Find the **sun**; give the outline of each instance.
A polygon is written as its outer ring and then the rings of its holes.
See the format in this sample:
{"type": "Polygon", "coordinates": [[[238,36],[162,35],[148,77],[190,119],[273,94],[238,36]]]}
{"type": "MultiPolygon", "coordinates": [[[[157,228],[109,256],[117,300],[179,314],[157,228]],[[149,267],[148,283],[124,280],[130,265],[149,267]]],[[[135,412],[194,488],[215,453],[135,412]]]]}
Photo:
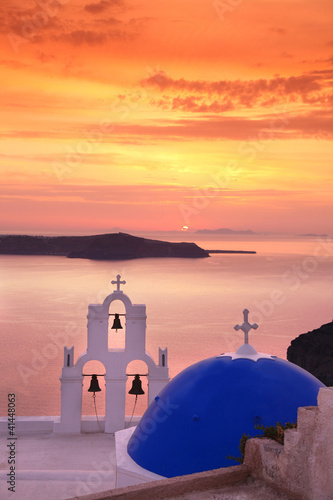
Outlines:
{"type": "Polygon", "coordinates": [[[185,225],[184,225],[181,230],[184,231],[188,231],[189,227],[185,225]]]}

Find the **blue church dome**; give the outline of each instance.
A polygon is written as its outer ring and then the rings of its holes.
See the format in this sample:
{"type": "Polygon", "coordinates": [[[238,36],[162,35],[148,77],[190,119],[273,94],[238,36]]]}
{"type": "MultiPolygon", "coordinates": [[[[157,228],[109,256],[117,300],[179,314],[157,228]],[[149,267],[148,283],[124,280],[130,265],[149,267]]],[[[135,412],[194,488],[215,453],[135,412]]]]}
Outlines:
{"type": "Polygon", "coordinates": [[[268,426],[278,423],[297,422],[297,407],[317,405],[317,397],[320,387],[326,387],[320,381],[303,369],[287,361],[277,357],[259,353],[250,345],[246,343],[238,349],[236,353],[229,353],[203,360],[185,369],[169,382],[150,405],[140,421],[128,443],[128,452],[132,459],[143,468],[160,475],[170,477],[235,465],[227,456],[240,456],[239,443],[243,433],[253,436],[262,434],[254,426],[258,424],[268,426]]]}

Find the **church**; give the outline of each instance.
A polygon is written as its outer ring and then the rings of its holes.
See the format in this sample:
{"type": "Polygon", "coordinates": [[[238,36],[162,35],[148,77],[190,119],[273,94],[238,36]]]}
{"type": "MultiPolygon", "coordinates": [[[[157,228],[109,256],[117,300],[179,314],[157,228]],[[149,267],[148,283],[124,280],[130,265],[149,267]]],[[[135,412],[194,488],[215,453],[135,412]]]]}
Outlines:
{"type": "MultiPolygon", "coordinates": [[[[64,347],[64,365],[61,376],[61,419],[54,424],[54,433],[75,433],[88,431],[81,412],[83,367],[88,360],[99,360],[105,368],[105,374],[99,374],[99,380],[104,376],[106,403],[102,431],[106,433],[115,433],[116,447],[116,488],[234,466],[236,462],[230,457],[240,458],[239,446],[242,435],[257,436],[263,433],[257,426],[273,426],[279,423],[296,423],[299,407],[316,406],[319,389],[326,387],[311,374],[294,364],[270,354],[257,352],[249,341],[249,337],[259,326],[250,323],[248,309],[243,310],[243,322],[233,328],[239,332],[240,346],[235,352],[223,352],[188,367],[170,381],[169,377],[167,348],[159,350],[158,365],[146,351],[146,305],[134,305],[120,287],[126,283],[119,274],[112,282],[117,287],[100,305],[90,304],[88,314],[88,332],[87,349],[74,364],[73,348],[64,347]],[[148,373],[148,408],[136,426],[131,425],[125,414],[127,367],[132,360],[140,360],[146,362],[148,373]],[[125,307],[125,349],[108,348],[108,330],[121,325],[119,314],[112,315],[108,312],[113,301],[121,301],[125,307]]],[[[139,374],[131,374],[134,378],[131,393],[137,397],[143,393],[139,374]]],[[[100,391],[96,374],[88,374],[92,377],[89,391],[100,391]]],[[[98,431],[97,427],[89,429],[98,431]]]]}
{"type": "MultiPolygon", "coordinates": [[[[85,496],[84,500],[99,498],[146,498],[178,498],[180,492],[199,492],[201,498],[206,498],[207,491],[231,487],[236,496],[247,493],[249,487],[261,488],[263,492],[259,498],[277,498],[272,492],[284,490],[278,498],[300,498],[307,500],[327,500],[333,497],[333,387],[327,387],[307,371],[290,362],[268,353],[257,352],[251,344],[252,338],[257,335],[258,325],[251,322],[251,312],[245,308],[235,320],[236,326],[230,325],[230,335],[239,337],[239,348],[234,352],[220,352],[185,368],[170,381],[167,346],[160,347],[155,360],[146,349],[146,305],[133,303],[123,290],[126,283],[119,274],[111,282],[115,289],[99,304],[89,304],[87,318],[87,348],[78,357],[74,358],[74,347],[64,345],[64,355],[59,387],[61,404],[60,417],[16,417],[16,426],[20,455],[19,486],[35,498],[39,488],[51,488],[56,499],[85,496]],[[95,405],[97,397],[105,399],[105,415],[82,415],[82,401],[85,376],[90,381],[89,389],[95,405]],[[143,378],[148,382],[143,386],[147,392],[147,407],[141,417],[126,415],[126,398],[128,392],[137,400],[145,392],[142,387],[143,378]],[[262,428],[278,424],[298,424],[284,432],[284,445],[262,437],[262,428]],[[238,465],[241,456],[240,441],[243,435],[254,437],[246,442],[244,463],[238,465]],[[123,331],[124,347],[112,346],[118,329],[123,331]],[[142,372],[132,371],[130,367],[137,360],[146,367],[142,372]],[[100,372],[87,369],[91,361],[99,361],[100,372]],[[31,454],[31,445],[38,452],[31,454]],[[133,382],[129,391],[127,381],[133,382]],[[141,496],[135,497],[138,487],[141,496]]],[[[6,441],[8,421],[0,417],[0,432],[6,441]]],[[[2,470],[0,478],[6,478],[7,470],[2,470]]]]}

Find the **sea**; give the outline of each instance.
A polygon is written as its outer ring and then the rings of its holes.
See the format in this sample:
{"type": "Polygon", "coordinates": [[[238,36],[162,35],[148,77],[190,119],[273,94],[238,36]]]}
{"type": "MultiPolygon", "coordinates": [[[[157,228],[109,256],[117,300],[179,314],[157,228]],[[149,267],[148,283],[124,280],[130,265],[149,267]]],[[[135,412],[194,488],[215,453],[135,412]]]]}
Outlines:
{"type": "MultiPolygon", "coordinates": [[[[17,416],[60,416],[60,377],[64,359],[63,346],[74,347],[75,361],[86,348],[88,303],[100,304],[115,289],[111,282],[119,274],[127,283],[121,287],[134,304],[146,304],[147,316],[146,349],[157,363],[159,347],[167,347],[170,377],[174,377],[186,367],[203,359],[236,350],[244,341],[244,334],[233,327],[243,322],[243,309],[249,309],[249,322],[258,324],[258,328],[249,332],[250,342],[258,351],[275,355],[286,359],[289,343],[296,337],[333,320],[333,239],[327,236],[193,234],[195,233],[144,233],[146,237],[171,241],[193,241],[206,250],[254,250],[257,254],[213,254],[208,258],[199,259],[183,258],[152,258],[121,261],[96,261],[53,256],[0,256],[0,350],[1,360],[0,415],[6,416],[8,394],[15,394],[17,416]]],[[[126,413],[142,414],[147,406],[147,378],[142,376],[142,386],[145,392],[134,409],[134,396],[127,394],[126,413]]],[[[88,390],[90,379],[84,376],[82,411],[87,415],[95,415],[92,395],[88,390]]],[[[109,347],[124,347],[124,330],[110,330],[109,347]]],[[[99,380],[102,391],[96,395],[98,416],[104,415],[105,402],[103,376],[99,380]]],[[[91,362],[83,367],[86,373],[103,373],[104,367],[98,362],[91,362]]],[[[128,368],[129,373],[148,373],[144,362],[132,362],[128,368]]],[[[128,377],[127,390],[131,388],[132,378],[128,377]]],[[[121,308],[112,312],[124,312],[121,308]]]]}

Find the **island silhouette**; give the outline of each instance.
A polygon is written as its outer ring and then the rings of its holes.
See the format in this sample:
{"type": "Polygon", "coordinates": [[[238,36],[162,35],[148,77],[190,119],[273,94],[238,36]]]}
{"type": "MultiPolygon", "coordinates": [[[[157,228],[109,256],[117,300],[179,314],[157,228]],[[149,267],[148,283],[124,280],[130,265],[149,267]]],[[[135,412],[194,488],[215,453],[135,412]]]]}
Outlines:
{"type": "Polygon", "coordinates": [[[211,253],[256,253],[251,251],[217,250],[205,250],[194,243],[188,242],[171,242],[149,239],[120,232],[116,233],[85,236],[44,236],[22,235],[0,235],[0,255],[33,255],[64,256],[68,258],[79,258],[97,260],[123,260],[141,258],[168,257],[175,258],[206,258],[211,253]]]}

